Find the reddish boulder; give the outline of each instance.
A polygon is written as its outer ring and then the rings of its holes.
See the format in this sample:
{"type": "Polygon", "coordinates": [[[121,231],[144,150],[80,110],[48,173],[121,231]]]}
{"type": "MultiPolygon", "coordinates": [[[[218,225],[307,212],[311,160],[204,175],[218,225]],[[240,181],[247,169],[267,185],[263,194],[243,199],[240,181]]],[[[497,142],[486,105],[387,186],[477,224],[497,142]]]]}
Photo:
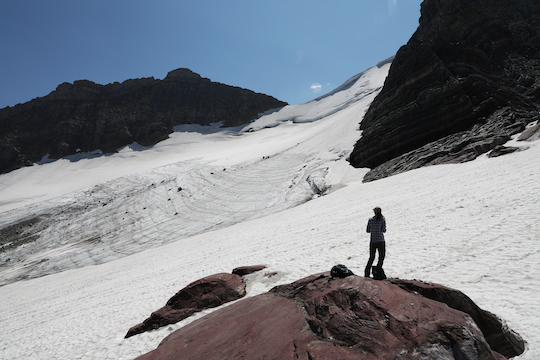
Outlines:
{"type": "Polygon", "coordinates": [[[499,318],[495,315],[478,307],[469,297],[460,291],[436,284],[431,284],[413,280],[389,279],[390,282],[408,291],[416,293],[430,299],[445,303],[450,307],[468,314],[471,317],[482,332],[491,349],[508,357],[514,357],[519,355],[524,352],[525,344],[521,337],[502,324],[499,318]]]}
{"type": "MultiPolygon", "coordinates": [[[[267,293],[246,299],[216,311],[178,330],[165,338],[156,349],[138,358],[138,360],[185,359],[292,359],[374,359],[486,359],[500,360],[506,357],[492,350],[478,327],[468,314],[450,307],[446,303],[429,298],[413,291],[405,285],[355,276],[331,280],[329,273],[310,276],[293,283],[276,287],[267,293]]],[[[453,296],[453,291],[444,293],[453,296]]]]}
{"type": "Polygon", "coordinates": [[[151,330],[155,329],[178,322],[190,316],[194,313],[206,309],[216,307],[228,302],[244,297],[246,292],[246,287],[241,276],[233,274],[221,273],[203,278],[192,283],[181,290],[168,300],[165,306],[154,312],[142,323],[130,328],[125,337],[126,338],[151,330]]]}
{"type": "Polygon", "coordinates": [[[266,266],[262,265],[256,265],[252,266],[244,266],[233,269],[232,273],[238,275],[243,276],[251,274],[255,272],[260,271],[266,268],[266,266]]]}

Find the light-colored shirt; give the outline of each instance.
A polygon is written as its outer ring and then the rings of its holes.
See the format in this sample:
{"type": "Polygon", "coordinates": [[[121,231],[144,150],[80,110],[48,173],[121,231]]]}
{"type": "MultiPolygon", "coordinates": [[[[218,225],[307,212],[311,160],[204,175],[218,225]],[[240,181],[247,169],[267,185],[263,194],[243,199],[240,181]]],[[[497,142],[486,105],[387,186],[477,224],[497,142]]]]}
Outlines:
{"type": "Polygon", "coordinates": [[[371,242],[381,242],[385,241],[384,236],[385,231],[386,233],[386,222],[384,217],[380,219],[378,219],[374,216],[375,217],[370,218],[367,225],[367,228],[366,232],[371,233],[371,242]]]}

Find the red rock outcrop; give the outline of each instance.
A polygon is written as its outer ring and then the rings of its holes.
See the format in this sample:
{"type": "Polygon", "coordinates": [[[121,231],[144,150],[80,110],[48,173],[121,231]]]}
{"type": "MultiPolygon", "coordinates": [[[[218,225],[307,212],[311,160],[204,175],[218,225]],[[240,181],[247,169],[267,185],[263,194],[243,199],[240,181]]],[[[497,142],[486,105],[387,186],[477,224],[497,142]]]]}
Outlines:
{"type": "Polygon", "coordinates": [[[261,265],[255,265],[251,266],[243,266],[233,269],[232,274],[221,273],[205,277],[189,284],[169,299],[165,306],[154,312],[144,322],[129,329],[125,337],[126,338],[148,331],[157,329],[164,326],[178,322],[190,316],[195,313],[209,308],[213,308],[234,300],[244,297],[246,293],[246,286],[242,277],[264,269],[267,266],[261,265]]]}
{"type": "Polygon", "coordinates": [[[258,271],[260,271],[266,268],[266,266],[262,265],[257,265],[253,266],[244,266],[233,269],[232,273],[237,275],[242,276],[248,275],[258,271]]]}
{"type": "Polygon", "coordinates": [[[460,291],[436,284],[431,284],[413,280],[389,279],[391,283],[399,286],[408,291],[416,293],[430,299],[438,301],[447,304],[450,308],[458,310],[470,315],[485,337],[492,350],[510,357],[517,356],[523,352],[525,345],[522,339],[501,323],[497,316],[478,307],[470,298],[460,291]]]}
{"type": "Polygon", "coordinates": [[[206,309],[216,307],[228,302],[244,297],[246,292],[246,287],[241,276],[233,274],[221,273],[200,279],[190,284],[181,290],[168,300],[165,306],[154,312],[144,322],[129,329],[125,337],[126,338],[171,324],[176,323],[190,316],[194,313],[206,309]]]}
{"type": "MultiPolygon", "coordinates": [[[[424,286],[416,282],[398,281],[394,283],[355,276],[331,280],[329,272],[311,276],[290,284],[276,287],[269,292],[237,302],[197,320],[166,337],[156,349],[136,359],[139,360],[212,359],[306,359],[374,359],[485,359],[501,360],[516,354],[500,354],[491,349],[483,333],[470,315],[447,305],[459,292],[435,285],[424,286]],[[441,295],[436,297],[449,298],[442,302],[422,295],[421,291],[441,295]]],[[[519,343],[519,338],[515,333],[508,333],[515,338],[511,342],[519,343]]],[[[477,309],[481,320],[484,311],[477,309]]],[[[495,335],[499,340],[505,337],[495,335]]]]}

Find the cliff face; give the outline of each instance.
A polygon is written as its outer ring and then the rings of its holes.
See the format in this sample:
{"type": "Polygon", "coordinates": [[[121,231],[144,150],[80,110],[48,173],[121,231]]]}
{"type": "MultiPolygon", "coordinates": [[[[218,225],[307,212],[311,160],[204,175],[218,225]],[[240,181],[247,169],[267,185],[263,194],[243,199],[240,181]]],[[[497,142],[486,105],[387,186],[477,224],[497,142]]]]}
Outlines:
{"type": "Polygon", "coordinates": [[[61,84],[51,94],[14,107],[8,107],[0,110],[0,173],[7,172],[40,160],[48,152],[53,159],[73,154],[78,150],[89,151],[100,149],[105,152],[112,152],[135,141],[142,145],[149,146],[167,138],[174,125],[187,124],[207,125],[214,122],[224,121],[224,126],[239,126],[257,118],[258,114],[270,109],[282,107],[287,104],[272,97],[247,90],[210,81],[187,69],[178,69],[170,72],[163,81],[150,78],[130,80],[120,83],[101,85],[85,80],[61,84]]]}
{"type": "Polygon", "coordinates": [[[350,158],[352,166],[373,168],[364,180],[372,180],[427,165],[471,160],[505,142],[513,135],[524,130],[527,124],[539,119],[540,97],[540,0],[426,0],[422,3],[419,27],[408,43],[399,50],[393,62],[383,88],[370,107],[361,124],[363,135],[355,146],[350,158]]]}

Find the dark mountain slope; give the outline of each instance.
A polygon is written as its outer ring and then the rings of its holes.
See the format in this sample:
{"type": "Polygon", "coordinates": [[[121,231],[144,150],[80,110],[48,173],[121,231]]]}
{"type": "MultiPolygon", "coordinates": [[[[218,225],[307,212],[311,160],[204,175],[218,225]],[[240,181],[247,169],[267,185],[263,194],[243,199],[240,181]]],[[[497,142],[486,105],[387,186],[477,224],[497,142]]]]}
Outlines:
{"type": "Polygon", "coordinates": [[[14,107],[8,107],[0,110],[0,173],[7,172],[40,160],[47,152],[53,159],[73,154],[78,150],[89,151],[100,149],[105,152],[114,152],[119,148],[134,142],[148,146],[167,138],[177,124],[196,124],[207,125],[214,122],[224,121],[224,126],[236,126],[248,123],[257,118],[258,114],[270,109],[282,107],[287,104],[272,97],[247,90],[210,81],[187,69],[177,69],[169,73],[165,79],[144,78],[106,85],[101,85],[85,80],[61,84],[51,94],[14,107]]]}
{"type": "Polygon", "coordinates": [[[408,43],[399,50],[391,67],[383,89],[371,105],[361,124],[363,135],[354,148],[349,161],[353,166],[373,168],[364,180],[368,181],[427,165],[468,161],[509,140],[510,136],[524,130],[526,124],[539,119],[540,99],[540,0],[426,0],[422,3],[419,27],[408,43]]]}

